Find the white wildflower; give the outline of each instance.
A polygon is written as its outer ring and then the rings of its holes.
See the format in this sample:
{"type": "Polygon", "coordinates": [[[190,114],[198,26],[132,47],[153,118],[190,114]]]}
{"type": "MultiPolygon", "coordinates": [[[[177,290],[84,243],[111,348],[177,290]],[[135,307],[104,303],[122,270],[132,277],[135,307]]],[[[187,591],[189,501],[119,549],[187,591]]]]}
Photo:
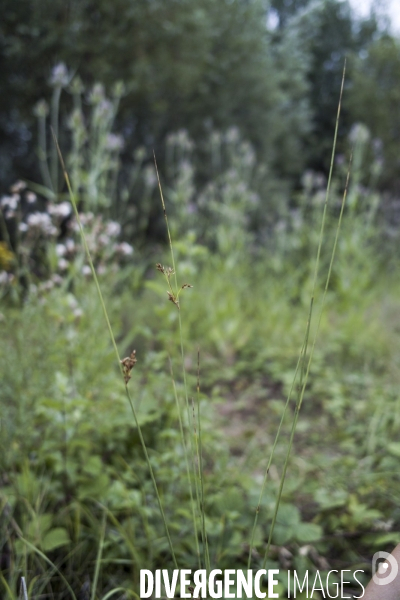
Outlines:
{"type": "Polygon", "coordinates": [[[68,269],[69,265],[69,262],[63,258],[61,258],[58,262],[58,267],[60,271],[64,271],[68,269]]]}
{"type": "Polygon", "coordinates": [[[29,215],[27,219],[27,224],[30,229],[50,236],[54,236],[58,233],[57,229],[52,223],[49,214],[45,213],[36,212],[29,215]]]}
{"type": "Polygon", "coordinates": [[[36,200],[37,198],[36,194],[32,192],[27,192],[25,196],[26,200],[28,203],[29,204],[33,204],[36,200]]]}
{"type": "Polygon", "coordinates": [[[68,253],[72,253],[75,251],[76,247],[74,240],[70,239],[67,239],[65,242],[65,246],[68,253]]]}
{"type": "Polygon", "coordinates": [[[104,98],[96,107],[94,113],[94,118],[100,120],[105,120],[109,119],[112,115],[113,111],[113,107],[112,103],[108,100],[104,98]]]}
{"type": "Polygon", "coordinates": [[[112,151],[120,151],[123,149],[124,145],[124,141],[122,137],[122,136],[111,133],[107,135],[106,142],[106,146],[107,150],[112,151]]]}
{"type": "Polygon", "coordinates": [[[64,257],[67,252],[67,249],[65,245],[63,244],[57,244],[56,247],[56,253],[58,257],[64,257]]]}
{"type": "Polygon", "coordinates": [[[63,282],[63,280],[61,276],[57,274],[54,274],[51,279],[52,282],[56,285],[61,285],[63,282]]]}
{"type": "Polygon", "coordinates": [[[72,212],[72,206],[70,202],[66,201],[64,201],[59,204],[55,205],[56,204],[50,204],[48,207],[48,212],[54,217],[58,219],[63,219],[68,217],[72,212]]]}
{"type": "Polygon", "coordinates": [[[10,189],[10,191],[14,194],[16,194],[20,192],[26,188],[26,183],[21,180],[19,180],[13,184],[10,189]]]}
{"type": "Polygon", "coordinates": [[[67,68],[64,63],[58,63],[52,70],[50,81],[50,85],[57,87],[64,87],[68,84],[70,79],[67,68]]]}
{"type": "Polygon", "coordinates": [[[87,213],[82,213],[80,216],[80,220],[82,225],[86,225],[90,224],[93,220],[94,219],[94,215],[93,212],[89,212],[87,213]]]}
{"type": "Polygon", "coordinates": [[[110,237],[104,233],[97,237],[98,246],[101,247],[106,247],[109,245],[110,241],[110,237]]]}
{"type": "Polygon", "coordinates": [[[121,228],[121,227],[118,222],[113,221],[109,221],[106,226],[105,231],[106,235],[110,237],[116,237],[120,234],[121,228]]]}
{"type": "Polygon", "coordinates": [[[10,211],[15,211],[18,207],[19,199],[20,201],[20,197],[18,194],[14,194],[10,196],[3,196],[1,200],[0,199],[0,204],[2,208],[12,210],[10,211]]]}
{"type": "Polygon", "coordinates": [[[115,251],[123,256],[129,256],[133,254],[133,247],[129,244],[125,242],[122,242],[115,247],[115,251]]]}

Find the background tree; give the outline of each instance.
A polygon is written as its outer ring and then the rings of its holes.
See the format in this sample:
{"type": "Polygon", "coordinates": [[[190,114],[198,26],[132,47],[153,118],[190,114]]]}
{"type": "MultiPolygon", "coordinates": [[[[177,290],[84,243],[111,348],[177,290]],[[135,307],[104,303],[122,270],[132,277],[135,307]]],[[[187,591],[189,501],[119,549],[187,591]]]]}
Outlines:
{"type": "MultiPolygon", "coordinates": [[[[392,142],[391,150],[385,151],[385,164],[389,170],[383,180],[387,186],[393,185],[397,150],[395,129],[388,124],[388,112],[396,101],[396,42],[379,27],[377,16],[363,21],[354,15],[347,0],[253,0],[152,0],[116,0],[112,4],[106,0],[38,0],[34,2],[1,0],[2,18],[0,25],[0,180],[3,189],[19,176],[38,181],[37,162],[33,149],[36,143],[34,106],[47,92],[50,72],[61,61],[88,86],[99,81],[110,91],[116,81],[124,81],[126,93],[121,101],[116,127],[125,138],[125,163],[131,163],[133,149],[140,146],[156,150],[162,167],[165,138],[169,132],[185,128],[199,148],[211,129],[225,130],[235,125],[256,150],[259,161],[266,165],[269,174],[292,188],[306,167],[326,171],[328,167],[344,58],[349,60],[340,133],[339,148],[356,120],[363,120],[384,143],[392,142]],[[375,89],[376,105],[371,118],[369,91],[375,89]],[[268,28],[267,22],[271,12],[277,16],[277,28],[268,28]],[[389,62],[392,75],[386,77],[389,62]]],[[[65,93],[62,98],[67,115],[73,102],[65,93]]]]}
{"type": "MultiPolygon", "coordinates": [[[[278,31],[279,40],[291,30],[298,40],[298,45],[302,52],[308,59],[305,76],[309,86],[309,101],[311,113],[312,133],[308,141],[309,145],[308,165],[314,169],[327,172],[329,165],[332,143],[332,135],[334,130],[339,93],[345,60],[364,52],[378,33],[378,24],[374,17],[362,21],[355,17],[347,0],[325,0],[310,2],[289,20],[282,32],[278,31]]],[[[353,114],[353,105],[347,102],[347,92],[344,93],[344,105],[340,125],[339,151],[343,148],[341,144],[357,117],[353,114]]],[[[353,72],[348,69],[346,76],[346,89],[352,85],[353,72]]]]}
{"type": "Polygon", "coordinates": [[[400,46],[399,41],[387,35],[378,39],[369,46],[368,50],[353,57],[351,68],[352,75],[348,93],[347,104],[353,118],[367,125],[374,141],[373,146],[377,158],[383,159],[380,187],[393,190],[397,194],[400,190],[400,159],[399,150],[400,128],[400,46]]]}
{"type": "MultiPolygon", "coordinates": [[[[304,125],[293,126],[293,119],[304,122],[306,115],[298,113],[287,125],[280,118],[283,106],[290,105],[291,88],[286,85],[282,88],[270,47],[270,36],[265,26],[266,8],[259,0],[244,1],[182,0],[161,1],[131,0],[65,2],[61,0],[13,3],[9,0],[3,0],[5,4],[4,19],[1,26],[1,62],[7,65],[3,72],[0,112],[19,134],[21,142],[24,130],[33,128],[32,107],[43,94],[52,67],[62,61],[86,82],[102,81],[108,88],[118,80],[124,81],[127,92],[120,109],[120,123],[129,147],[144,144],[157,149],[168,131],[185,127],[196,140],[202,137],[206,121],[218,129],[225,129],[234,124],[239,126],[244,137],[252,142],[263,160],[274,161],[274,148],[285,136],[288,153],[292,145],[290,140],[304,130],[304,125]]],[[[26,142],[20,150],[16,139],[13,154],[18,167],[26,171],[25,157],[29,151],[26,142]]],[[[3,120],[2,144],[7,136],[7,128],[3,120]]],[[[293,146],[297,154],[297,139],[293,146]]]]}

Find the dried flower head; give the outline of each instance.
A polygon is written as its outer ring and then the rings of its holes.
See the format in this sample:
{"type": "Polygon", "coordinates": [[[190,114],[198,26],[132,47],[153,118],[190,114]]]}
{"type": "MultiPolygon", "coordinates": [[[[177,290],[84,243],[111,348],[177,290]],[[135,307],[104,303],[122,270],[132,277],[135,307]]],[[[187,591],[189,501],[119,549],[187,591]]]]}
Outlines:
{"type": "Polygon", "coordinates": [[[156,264],[156,269],[166,276],[168,278],[170,278],[176,272],[170,267],[165,267],[159,263],[156,264]]]}
{"type": "Polygon", "coordinates": [[[175,292],[174,291],[171,285],[171,281],[170,280],[171,276],[175,274],[175,271],[170,267],[166,267],[160,264],[162,263],[156,263],[156,269],[163,274],[166,278],[169,288],[167,291],[168,298],[180,311],[179,299],[179,295],[182,290],[188,288],[192,288],[193,286],[187,283],[183,284],[180,289],[175,292]]]}
{"type": "Polygon", "coordinates": [[[137,361],[136,356],[136,350],[133,350],[130,356],[125,358],[124,359],[120,361],[122,365],[125,383],[127,385],[131,377],[131,372],[137,361]]]}
{"type": "Polygon", "coordinates": [[[179,308],[179,302],[176,296],[172,293],[167,290],[168,298],[172,303],[176,305],[179,310],[180,306],[179,308]]]}

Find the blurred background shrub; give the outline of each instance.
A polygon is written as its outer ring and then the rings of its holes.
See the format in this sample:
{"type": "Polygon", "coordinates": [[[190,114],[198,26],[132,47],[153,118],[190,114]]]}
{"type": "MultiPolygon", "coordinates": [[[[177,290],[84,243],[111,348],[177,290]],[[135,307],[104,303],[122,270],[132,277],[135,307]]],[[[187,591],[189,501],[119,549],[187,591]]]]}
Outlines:
{"type": "MultiPolygon", "coordinates": [[[[119,152],[123,167],[120,186],[131,169],[135,149],[144,148],[148,160],[154,148],[163,171],[166,135],[184,128],[199,149],[209,136],[210,130],[225,131],[233,126],[239,128],[241,137],[250,142],[260,163],[264,164],[280,192],[268,195],[267,208],[274,210],[298,183],[304,168],[327,172],[344,56],[349,60],[339,141],[339,152],[353,124],[359,120],[367,126],[383,161],[381,185],[393,192],[397,191],[396,100],[398,93],[398,40],[391,36],[376,11],[366,20],[355,15],[346,0],[334,0],[294,2],[254,0],[249,1],[175,0],[171,2],[119,0],[111,5],[106,2],[39,0],[35,3],[4,0],[2,22],[0,26],[1,95],[0,106],[0,184],[3,190],[19,177],[38,181],[33,108],[43,97],[47,100],[49,85],[53,87],[52,107],[61,101],[63,117],[60,124],[61,144],[83,144],[76,129],[83,117],[97,101],[97,113],[107,108],[91,90],[98,81],[105,86],[106,94],[121,99],[115,125],[120,139],[108,139],[109,152],[119,152]],[[66,138],[72,118],[76,135],[73,140],[66,138]],[[78,103],[80,80],[85,83],[86,93],[78,103]],[[117,81],[122,81],[124,87],[114,88],[117,81]]],[[[200,182],[208,181],[210,175],[199,153],[196,166],[200,182]]],[[[115,119],[115,102],[101,123],[105,128],[115,119]]]]}

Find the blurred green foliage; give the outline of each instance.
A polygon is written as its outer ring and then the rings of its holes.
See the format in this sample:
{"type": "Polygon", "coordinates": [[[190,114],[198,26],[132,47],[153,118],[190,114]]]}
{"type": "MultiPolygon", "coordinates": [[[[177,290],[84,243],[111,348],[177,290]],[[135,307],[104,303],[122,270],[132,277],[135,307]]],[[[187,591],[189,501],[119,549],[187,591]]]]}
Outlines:
{"type": "Polygon", "coordinates": [[[400,124],[400,90],[397,85],[400,75],[400,46],[399,41],[387,35],[373,42],[366,51],[358,57],[354,57],[351,68],[353,75],[348,97],[348,106],[357,121],[364,123],[368,127],[375,142],[374,155],[382,162],[381,187],[390,187],[397,193],[399,189],[399,168],[398,135],[400,124]]]}
{"type": "MultiPolygon", "coordinates": [[[[133,150],[143,146],[149,151],[154,148],[162,166],[167,133],[185,128],[198,146],[209,134],[210,129],[225,130],[235,125],[255,149],[259,160],[268,166],[271,178],[286,177],[290,188],[296,185],[304,167],[327,169],[341,76],[345,56],[349,62],[346,87],[352,89],[351,96],[344,98],[345,110],[339,139],[343,141],[357,119],[366,123],[377,140],[389,145],[385,156],[383,185],[391,190],[395,186],[394,157],[397,151],[395,129],[389,131],[387,115],[398,94],[395,74],[396,42],[385,30],[376,15],[362,21],[353,13],[345,0],[291,2],[254,0],[215,1],[211,0],[136,1],[119,0],[111,5],[107,2],[46,0],[13,2],[4,0],[0,28],[0,64],[2,73],[0,109],[1,147],[1,180],[8,185],[20,175],[38,180],[32,147],[34,122],[32,108],[45,94],[51,71],[62,62],[67,66],[71,76],[78,76],[89,85],[101,81],[109,95],[115,81],[124,81],[125,88],[116,125],[125,140],[123,162],[129,169],[133,150]],[[266,27],[267,16],[277,14],[277,28],[266,27]],[[371,113],[371,98],[376,98],[375,107],[371,113]],[[378,60],[385,61],[386,69],[381,69],[378,60]]],[[[61,100],[65,116],[72,103],[65,94],[61,100]]],[[[202,180],[210,180],[208,171],[199,169],[202,180]]],[[[68,127],[64,120],[60,129],[61,140],[68,127]]]]}
{"type": "MultiPolygon", "coordinates": [[[[156,499],[92,281],[82,270],[82,250],[77,247],[68,267],[51,285],[31,284],[21,307],[9,298],[2,311],[0,361],[1,453],[2,561],[4,577],[14,591],[22,571],[30,583],[32,596],[44,591],[56,597],[64,583],[38,552],[48,555],[78,593],[93,576],[98,548],[104,530],[104,543],[98,592],[104,595],[116,585],[137,590],[138,569],[172,566],[156,499]]],[[[229,144],[224,137],[214,138],[218,155],[235,162],[233,167],[218,171],[206,204],[207,217],[186,210],[193,186],[184,149],[189,138],[170,141],[174,187],[168,190],[171,232],[175,241],[179,277],[195,286],[180,297],[189,395],[196,395],[197,349],[200,345],[200,375],[206,521],[212,564],[221,568],[246,568],[250,534],[263,473],[291,383],[307,317],[318,230],[324,198],[324,180],[307,172],[295,206],[263,245],[255,241],[249,209],[258,210],[251,188],[253,164],[246,158],[250,149],[231,130],[229,144]]],[[[369,569],[365,557],[398,541],[398,396],[399,356],[397,254],[389,258],[381,246],[385,231],[376,208],[377,193],[365,191],[356,172],[348,193],[348,207],[321,326],[321,343],[317,347],[277,521],[268,567],[325,570],[342,566],[369,569]]],[[[183,402],[177,308],[167,300],[165,281],[153,266],[156,260],[168,265],[169,257],[161,246],[149,256],[135,250],[129,266],[112,269],[112,256],[99,277],[122,356],[136,347],[138,359],[130,385],[160,491],[179,564],[191,569],[197,567],[185,466],[169,364],[171,358],[178,396],[183,402]]],[[[294,406],[290,407],[275,455],[262,504],[253,554],[253,567],[261,566],[283,463],[294,406]]],[[[339,178],[334,183],[322,254],[317,303],[320,298],[341,199],[339,178]]],[[[369,140],[358,131],[356,166],[369,140]]],[[[100,236],[90,241],[94,254],[100,236]]],[[[55,245],[50,235],[47,249],[55,245]]]]}
{"type": "MultiPolygon", "coordinates": [[[[7,4],[2,25],[3,61],[7,57],[4,74],[1,112],[14,122],[16,127],[31,123],[31,107],[43,94],[51,68],[62,61],[86,82],[100,81],[109,87],[117,80],[123,80],[128,91],[121,103],[120,124],[129,147],[142,145],[154,147],[158,153],[160,143],[168,132],[184,127],[197,139],[203,137],[207,123],[218,129],[238,124],[266,160],[274,161],[274,148],[283,136],[293,140],[292,157],[296,155],[296,137],[292,127],[281,118],[284,101],[291,98],[290,88],[280,90],[279,79],[268,44],[269,35],[265,28],[265,8],[259,0],[215,3],[211,0],[175,0],[171,3],[121,0],[111,5],[107,2],[51,2],[41,0],[35,3],[7,4]],[[11,112],[18,105],[18,115],[11,112]]],[[[307,121],[297,112],[296,127],[301,136],[307,121]]]]}
{"type": "MultiPolygon", "coordinates": [[[[375,18],[357,22],[345,1],[318,2],[274,0],[277,28],[265,29],[268,5],[260,0],[202,0],[90,2],[4,2],[4,17],[0,25],[0,64],[3,74],[0,107],[2,178],[12,177],[11,157],[19,177],[30,173],[35,182],[16,182],[0,200],[0,339],[0,565],[4,594],[16,598],[21,574],[27,575],[30,597],[65,592],[61,572],[78,595],[93,584],[96,565],[101,569],[96,591],[103,596],[117,586],[137,591],[139,568],[170,568],[172,563],[149,472],[113,353],[47,125],[52,124],[61,144],[121,355],[136,349],[138,360],[129,385],[156,476],[179,566],[198,567],[185,462],[174,391],[176,385],[179,404],[184,402],[178,310],[166,297],[166,282],[155,269],[155,263],[172,266],[164,245],[147,241],[166,238],[151,150],[156,149],[180,281],[195,286],[180,295],[183,347],[190,398],[196,396],[198,350],[200,346],[200,391],[206,524],[212,566],[245,568],[261,482],[304,339],[326,183],[325,177],[345,54],[349,58],[339,148],[321,256],[316,302],[318,310],[331,253],[347,170],[348,145],[354,150],[345,219],[321,323],[321,342],[316,348],[267,566],[324,571],[356,565],[368,571],[368,556],[399,541],[398,476],[399,381],[398,230],[390,216],[385,190],[397,190],[397,148],[398,42],[381,30],[375,18]],[[33,119],[38,123],[37,157],[30,150],[33,119]]],[[[290,406],[271,467],[251,557],[255,568],[262,564],[295,406],[290,406]]],[[[190,416],[184,416],[184,430],[190,430],[190,416]]]]}

